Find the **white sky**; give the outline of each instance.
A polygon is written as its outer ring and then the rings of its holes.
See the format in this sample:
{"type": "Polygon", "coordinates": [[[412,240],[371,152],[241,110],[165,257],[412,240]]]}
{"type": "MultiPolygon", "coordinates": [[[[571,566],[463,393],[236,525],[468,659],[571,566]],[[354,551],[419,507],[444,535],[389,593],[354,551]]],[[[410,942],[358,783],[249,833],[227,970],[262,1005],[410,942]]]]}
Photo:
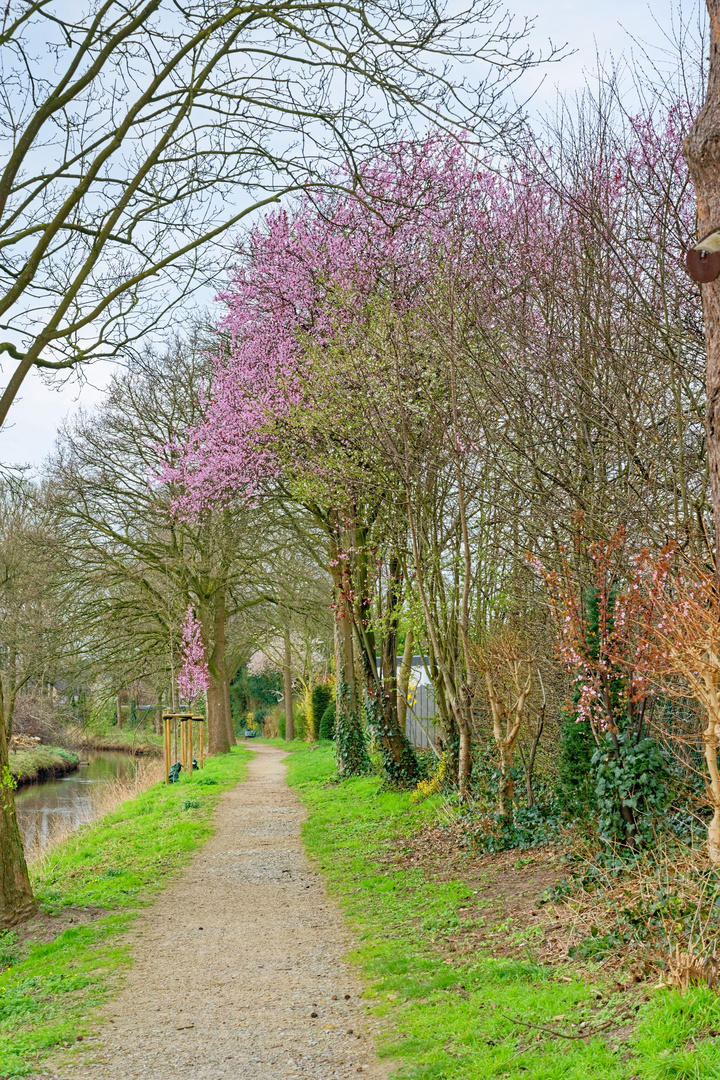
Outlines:
{"type": "MultiPolygon", "coordinates": [[[[639,39],[652,47],[661,47],[677,16],[677,6],[669,0],[649,4],[643,0],[553,0],[508,0],[508,7],[518,16],[536,16],[536,27],[531,40],[535,48],[545,47],[549,38],[557,45],[565,43],[575,51],[574,55],[549,68],[536,100],[538,104],[555,99],[556,91],[571,92],[582,87],[586,72],[595,69],[597,56],[617,58],[634,48],[633,39],[639,39]]],[[[74,378],[61,387],[49,388],[38,374],[32,374],[25,382],[20,397],[12,407],[7,425],[0,433],[0,463],[40,465],[53,446],[56,432],[62,421],[76,410],[79,404],[88,407],[99,401],[110,370],[110,364],[93,366],[87,371],[85,384],[80,386],[74,378]]],[[[683,6],[686,17],[696,11],[696,4],[687,0],[683,6]]]]}

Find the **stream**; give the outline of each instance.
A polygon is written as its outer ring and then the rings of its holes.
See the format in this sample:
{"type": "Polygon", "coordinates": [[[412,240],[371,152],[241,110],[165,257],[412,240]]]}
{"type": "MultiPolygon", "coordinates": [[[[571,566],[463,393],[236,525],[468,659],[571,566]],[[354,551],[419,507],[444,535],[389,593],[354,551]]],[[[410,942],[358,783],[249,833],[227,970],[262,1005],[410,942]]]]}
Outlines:
{"type": "Polygon", "coordinates": [[[108,788],[115,780],[133,778],[138,760],[129,754],[115,751],[78,750],[82,762],[77,771],[63,778],[41,781],[19,789],[15,794],[17,815],[24,848],[31,858],[37,857],[61,835],[65,836],[80,826],[93,821],[103,813],[103,804],[108,788]]]}

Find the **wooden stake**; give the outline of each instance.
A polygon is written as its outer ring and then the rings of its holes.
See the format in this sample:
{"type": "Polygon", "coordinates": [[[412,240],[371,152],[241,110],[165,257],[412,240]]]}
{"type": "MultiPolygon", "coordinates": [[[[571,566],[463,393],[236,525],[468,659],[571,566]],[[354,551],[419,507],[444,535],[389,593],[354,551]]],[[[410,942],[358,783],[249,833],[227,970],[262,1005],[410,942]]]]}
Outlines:
{"type": "Polygon", "coordinates": [[[192,777],[193,769],[193,724],[192,717],[186,721],[188,730],[188,774],[192,777]]]}
{"type": "Polygon", "coordinates": [[[163,716],[163,723],[164,747],[165,775],[165,785],[169,784],[169,775],[171,764],[171,718],[168,716],[163,716]]]}
{"type": "Polygon", "coordinates": [[[199,720],[199,748],[198,765],[201,770],[204,766],[204,720],[199,720]]]}

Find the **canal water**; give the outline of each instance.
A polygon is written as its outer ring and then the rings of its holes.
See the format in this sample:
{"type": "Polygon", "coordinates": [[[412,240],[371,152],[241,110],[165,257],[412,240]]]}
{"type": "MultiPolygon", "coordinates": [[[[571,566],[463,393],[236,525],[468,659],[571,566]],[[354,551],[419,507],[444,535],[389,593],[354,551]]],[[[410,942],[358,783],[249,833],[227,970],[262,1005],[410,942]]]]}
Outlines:
{"type": "Polygon", "coordinates": [[[93,821],[104,812],[104,800],[108,793],[108,786],[120,779],[131,779],[135,774],[138,759],[127,753],[84,750],[79,753],[82,763],[76,771],[63,778],[37,782],[15,792],[17,815],[24,847],[30,859],[36,857],[55,841],[67,835],[79,826],[93,821]]]}

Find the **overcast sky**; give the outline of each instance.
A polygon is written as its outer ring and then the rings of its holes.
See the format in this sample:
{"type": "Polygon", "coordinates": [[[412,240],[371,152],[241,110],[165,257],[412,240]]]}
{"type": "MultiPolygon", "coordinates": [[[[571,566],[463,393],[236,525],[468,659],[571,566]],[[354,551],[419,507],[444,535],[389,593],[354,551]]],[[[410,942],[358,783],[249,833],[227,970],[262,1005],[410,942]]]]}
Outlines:
{"type": "MultiPolygon", "coordinates": [[[[509,5],[516,15],[536,17],[536,26],[531,40],[536,48],[546,47],[549,38],[557,45],[566,43],[575,53],[549,69],[536,99],[540,105],[544,101],[554,101],[557,90],[570,92],[582,88],[586,72],[595,69],[597,56],[615,58],[636,48],[633,41],[638,39],[655,49],[662,47],[666,35],[671,35],[673,19],[677,20],[677,5],[665,0],[650,5],[644,0],[596,0],[591,4],[578,0],[522,0],[509,5]]],[[[98,365],[87,370],[84,386],[73,379],[60,390],[46,387],[39,375],[33,374],[24,384],[20,400],[12,406],[8,424],[0,434],[0,462],[11,464],[29,463],[38,466],[52,449],[56,433],[61,421],[81,405],[89,407],[99,401],[110,370],[109,365],[98,365]]],[[[687,2],[682,6],[686,17],[696,10],[694,3],[687,2]]]]}

